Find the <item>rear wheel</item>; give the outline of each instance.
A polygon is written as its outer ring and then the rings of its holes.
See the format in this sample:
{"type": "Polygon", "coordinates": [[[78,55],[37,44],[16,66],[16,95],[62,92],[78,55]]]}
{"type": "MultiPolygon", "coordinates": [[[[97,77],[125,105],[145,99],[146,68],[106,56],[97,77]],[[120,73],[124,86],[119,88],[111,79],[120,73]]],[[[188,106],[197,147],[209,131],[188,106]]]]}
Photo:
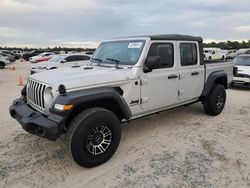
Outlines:
{"type": "Polygon", "coordinates": [[[2,62],[0,62],[0,69],[4,69],[5,68],[5,64],[2,62]]]}
{"type": "Polygon", "coordinates": [[[214,116],[220,114],[224,108],[226,100],[226,94],[225,87],[223,85],[219,84],[215,84],[213,87],[213,88],[209,95],[205,98],[204,103],[204,109],[206,113],[212,116],[214,116]]]}
{"type": "Polygon", "coordinates": [[[80,166],[87,167],[94,167],[99,165],[105,162],[110,159],[117,149],[120,141],[121,135],[121,127],[120,122],[114,113],[105,109],[101,108],[92,108],[87,110],[86,110],[79,114],[71,121],[70,126],[67,132],[69,143],[69,149],[72,157],[80,166]]]}

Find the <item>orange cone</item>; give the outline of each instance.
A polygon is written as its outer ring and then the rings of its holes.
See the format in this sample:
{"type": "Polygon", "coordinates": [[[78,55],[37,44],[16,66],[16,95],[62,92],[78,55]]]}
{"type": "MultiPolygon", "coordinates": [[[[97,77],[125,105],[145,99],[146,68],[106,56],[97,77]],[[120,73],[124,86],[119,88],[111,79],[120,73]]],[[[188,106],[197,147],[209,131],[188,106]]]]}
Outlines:
{"type": "Polygon", "coordinates": [[[24,77],[20,76],[19,75],[18,86],[24,86],[23,79],[23,78],[24,77]]]}

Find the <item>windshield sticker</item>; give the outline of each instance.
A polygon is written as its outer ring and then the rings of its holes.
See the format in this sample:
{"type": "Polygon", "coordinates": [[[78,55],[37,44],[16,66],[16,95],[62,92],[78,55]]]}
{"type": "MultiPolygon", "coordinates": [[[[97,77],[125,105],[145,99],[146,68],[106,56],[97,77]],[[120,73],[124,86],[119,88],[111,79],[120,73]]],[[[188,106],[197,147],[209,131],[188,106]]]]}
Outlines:
{"type": "Polygon", "coordinates": [[[141,48],[142,44],[142,42],[131,42],[130,44],[129,42],[128,48],[141,48]]]}

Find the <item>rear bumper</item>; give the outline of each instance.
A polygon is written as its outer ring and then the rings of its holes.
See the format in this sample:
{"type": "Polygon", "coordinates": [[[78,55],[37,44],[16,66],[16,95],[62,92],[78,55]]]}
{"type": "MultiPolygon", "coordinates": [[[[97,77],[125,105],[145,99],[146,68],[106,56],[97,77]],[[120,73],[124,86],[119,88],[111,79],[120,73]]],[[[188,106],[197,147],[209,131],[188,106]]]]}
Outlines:
{"type": "Polygon", "coordinates": [[[20,123],[23,129],[30,133],[41,137],[46,138],[49,140],[54,140],[61,135],[63,131],[63,127],[65,119],[65,117],[56,115],[50,116],[46,116],[30,107],[27,103],[20,99],[16,99],[10,107],[9,109],[10,113],[10,115],[20,123]]]}

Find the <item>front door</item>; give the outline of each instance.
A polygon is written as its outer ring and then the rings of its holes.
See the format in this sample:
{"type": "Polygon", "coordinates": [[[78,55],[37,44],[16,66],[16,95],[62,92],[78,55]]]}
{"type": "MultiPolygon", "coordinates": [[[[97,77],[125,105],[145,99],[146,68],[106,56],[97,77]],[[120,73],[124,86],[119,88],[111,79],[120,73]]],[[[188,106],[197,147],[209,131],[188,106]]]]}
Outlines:
{"type": "Polygon", "coordinates": [[[153,56],[160,56],[161,66],[159,69],[155,69],[150,72],[143,73],[141,79],[141,108],[149,110],[149,109],[153,109],[168,106],[176,103],[178,94],[178,81],[179,83],[178,74],[178,67],[176,66],[174,43],[170,42],[153,42],[150,47],[148,54],[148,57],[153,56]]]}

